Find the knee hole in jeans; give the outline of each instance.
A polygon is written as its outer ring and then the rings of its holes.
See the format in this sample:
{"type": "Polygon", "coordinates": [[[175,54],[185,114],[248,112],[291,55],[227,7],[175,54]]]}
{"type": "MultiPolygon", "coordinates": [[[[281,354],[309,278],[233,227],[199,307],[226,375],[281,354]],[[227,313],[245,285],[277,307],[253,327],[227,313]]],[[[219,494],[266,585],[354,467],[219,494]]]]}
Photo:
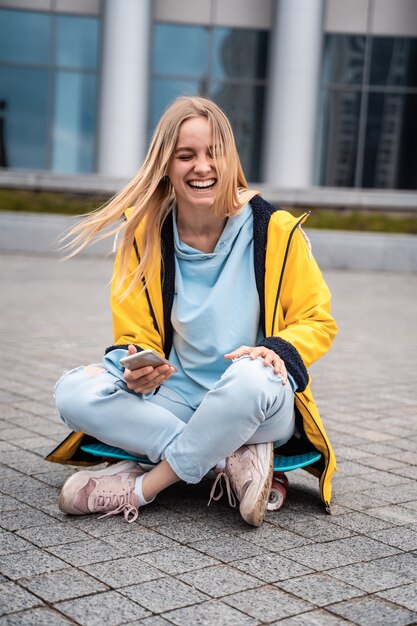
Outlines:
{"type": "Polygon", "coordinates": [[[84,372],[88,375],[94,378],[104,371],[106,371],[104,367],[103,366],[95,365],[91,365],[84,367],[84,372]]]}

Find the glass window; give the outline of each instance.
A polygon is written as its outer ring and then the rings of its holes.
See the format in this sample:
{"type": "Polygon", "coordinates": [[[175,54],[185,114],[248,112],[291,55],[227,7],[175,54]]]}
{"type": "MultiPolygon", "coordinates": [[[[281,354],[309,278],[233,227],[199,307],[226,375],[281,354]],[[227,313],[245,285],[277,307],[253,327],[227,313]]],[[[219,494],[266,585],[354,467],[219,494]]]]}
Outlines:
{"type": "Polygon", "coordinates": [[[58,66],[89,69],[94,69],[97,67],[98,55],[98,45],[99,35],[98,20],[94,18],[66,16],[57,16],[56,21],[56,62],[58,66]]]}
{"type": "Polygon", "coordinates": [[[49,58],[51,35],[51,15],[44,13],[30,12],[26,11],[0,10],[0,61],[5,62],[28,63],[41,63],[46,64],[49,62],[49,58]]]}
{"type": "Polygon", "coordinates": [[[380,37],[375,37],[372,41],[372,51],[371,60],[370,83],[373,85],[384,85],[417,87],[417,39],[380,37]]]}
{"type": "Polygon", "coordinates": [[[263,31],[255,31],[243,29],[215,28],[213,35],[213,73],[214,77],[223,79],[228,77],[254,79],[264,79],[266,76],[267,60],[267,51],[268,33],[263,31]]]}
{"type": "Polygon", "coordinates": [[[0,165],[4,167],[42,169],[46,167],[48,162],[47,145],[48,71],[39,69],[35,69],[0,67],[0,149],[1,160],[0,165]]]}
{"type": "Polygon", "coordinates": [[[203,92],[203,82],[195,80],[181,80],[159,79],[152,80],[151,95],[151,130],[153,130],[167,106],[176,98],[183,95],[195,95],[203,92]]]}
{"type": "Polygon", "coordinates": [[[251,181],[260,180],[260,157],[266,83],[268,32],[248,29],[238,29],[166,24],[154,24],[153,51],[153,73],[151,103],[150,130],[152,131],[164,110],[177,97],[183,95],[207,95],[223,108],[231,121],[245,174],[251,181]]]}
{"type": "Polygon", "coordinates": [[[96,76],[91,74],[61,71],[56,73],[55,82],[55,106],[53,126],[52,159],[52,170],[71,173],[80,172],[90,172],[94,170],[94,148],[96,109],[96,76]]]}
{"type": "Polygon", "coordinates": [[[206,74],[208,70],[209,48],[209,31],[207,27],[158,24],[154,26],[153,37],[153,72],[157,74],[196,77],[206,74]]]}
{"type": "Polygon", "coordinates": [[[235,137],[237,147],[245,174],[248,179],[254,181],[260,180],[260,154],[265,91],[265,86],[239,85],[220,82],[213,82],[209,94],[226,113],[231,123],[235,137]]]}
{"type": "Polygon", "coordinates": [[[342,84],[361,84],[363,79],[366,38],[363,36],[339,35],[326,35],[323,59],[323,82],[329,84],[337,83],[342,84]]]}
{"type": "Polygon", "coordinates": [[[371,93],[368,102],[364,165],[362,181],[363,187],[417,189],[417,94],[409,95],[402,93],[371,93]]]}
{"type": "Polygon", "coordinates": [[[354,186],[356,165],[360,112],[361,93],[352,91],[343,92],[333,91],[325,91],[323,95],[320,110],[322,118],[319,126],[320,128],[319,154],[321,154],[322,163],[320,177],[320,185],[335,186],[349,187],[354,186]]]}

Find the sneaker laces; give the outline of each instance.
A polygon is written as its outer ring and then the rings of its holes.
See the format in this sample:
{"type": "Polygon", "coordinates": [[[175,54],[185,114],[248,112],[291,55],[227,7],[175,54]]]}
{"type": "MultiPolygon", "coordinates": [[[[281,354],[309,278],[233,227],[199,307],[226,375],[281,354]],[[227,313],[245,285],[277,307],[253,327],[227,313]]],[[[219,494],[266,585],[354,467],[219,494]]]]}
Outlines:
{"type": "Polygon", "coordinates": [[[96,507],[105,508],[106,504],[114,504],[115,508],[98,517],[98,520],[112,515],[116,515],[123,512],[126,523],[133,523],[138,518],[139,512],[138,508],[131,501],[131,497],[132,491],[120,495],[114,494],[110,496],[105,496],[99,495],[97,498],[96,507]]]}
{"type": "Polygon", "coordinates": [[[222,484],[222,478],[224,478],[225,485],[229,503],[232,508],[236,507],[237,501],[232,487],[230,483],[230,479],[224,471],[220,471],[217,475],[211,489],[209,502],[208,502],[207,506],[209,506],[212,500],[217,501],[223,496],[224,492],[222,484]],[[219,493],[215,496],[215,491],[219,485],[219,493]]]}
{"type": "Polygon", "coordinates": [[[120,504],[117,508],[102,515],[97,519],[101,519],[112,515],[116,515],[123,512],[125,521],[128,523],[133,523],[138,518],[139,512],[138,508],[129,502],[125,502],[120,504]],[[133,515],[130,517],[128,516],[133,515]]]}

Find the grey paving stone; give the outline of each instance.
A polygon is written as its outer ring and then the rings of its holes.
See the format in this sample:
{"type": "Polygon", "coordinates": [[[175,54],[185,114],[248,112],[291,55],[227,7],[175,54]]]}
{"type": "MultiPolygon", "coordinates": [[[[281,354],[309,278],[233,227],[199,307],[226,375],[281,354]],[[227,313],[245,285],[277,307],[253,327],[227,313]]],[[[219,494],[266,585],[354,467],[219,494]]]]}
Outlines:
{"type": "Polygon", "coordinates": [[[105,539],[112,535],[119,535],[131,532],[138,532],[137,524],[128,524],[122,515],[112,516],[105,519],[99,519],[97,515],[93,515],[91,516],[73,516],[67,517],[67,523],[71,526],[93,537],[105,539]]]}
{"type": "Polygon", "coordinates": [[[345,493],[340,495],[336,492],[334,498],[337,504],[339,504],[347,508],[356,511],[364,511],[368,512],[368,509],[372,507],[380,507],[385,505],[385,502],[382,501],[367,494],[356,492],[345,493]]]}
{"type": "Polygon", "coordinates": [[[376,597],[366,597],[342,602],[328,607],[329,611],[351,621],[359,626],[385,626],[389,624],[391,626],[403,626],[415,624],[416,614],[408,610],[376,597]]]}
{"type": "Polygon", "coordinates": [[[260,554],[267,553],[265,549],[248,542],[238,537],[230,537],[224,536],[221,541],[215,540],[196,542],[193,545],[194,548],[221,561],[226,563],[260,554]]]}
{"type": "Polygon", "coordinates": [[[63,615],[52,609],[42,607],[10,614],[1,618],[0,619],[0,626],[67,626],[74,623],[63,616],[63,615]]]}
{"type": "Polygon", "coordinates": [[[401,527],[400,531],[396,528],[386,529],[366,534],[374,539],[405,551],[417,550],[417,532],[407,527],[401,527]]]}
{"type": "Polygon", "coordinates": [[[130,621],[129,626],[167,626],[172,623],[167,621],[163,617],[154,615],[147,618],[145,618],[139,621],[131,622],[130,621]]]}
{"type": "Polygon", "coordinates": [[[263,554],[257,556],[241,560],[233,561],[233,567],[237,568],[242,571],[258,578],[267,583],[272,583],[305,574],[312,573],[312,569],[277,554],[263,554]]]}
{"type": "Polygon", "coordinates": [[[140,526],[150,527],[155,528],[161,524],[162,524],[192,521],[194,519],[187,515],[182,511],[174,511],[164,506],[161,506],[156,503],[152,503],[152,505],[144,507],[140,512],[137,522],[140,526]]]}
{"type": "Polygon", "coordinates": [[[238,593],[224,598],[223,601],[233,607],[263,622],[270,622],[282,618],[301,613],[313,608],[311,604],[300,599],[294,597],[272,586],[263,586],[258,588],[238,593]]]}
{"type": "Polygon", "coordinates": [[[394,487],[388,489],[384,484],[373,486],[371,489],[360,492],[369,497],[376,498],[380,501],[391,504],[400,504],[416,500],[417,496],[417,485],[414,481],[404,484],[399,484],[394,487]]]}
{"type": "Polygon", "coordinates": [[[392,523],[386,520],[374,517],[361,512],[351,512],[338,517],[334,520],[334,524],[338,525],[339,527],[346,528],[356,533],[365,533],[386,528],[392,526],[392,523]]]}
{"type": "Polygon", "coordinates": [[[217,536],[221,535],[222,531],[214,527],[207,523],[194,520],[187,522],[175,522],[168,524],[160,524],[158,527],[158,532],[179,542],[187,544],[206,539],[210,539],[217,536]]]}
{"type": "Polygon", "coordinates": [[[0,555],[7,555],[12,553],[26,551],[33,547],[30,543],[16,536],[14,533],[2,530],[0,533],[0,555]]]}
{"type": "Polygon", "coordinates": [[[20,508],[14,511],[9,511],[2,513],[0,520],[0,526],[5,529],[14,531],[15,530],[36,526],[45,526],[54,522],[52,518],[43,512],[28,506],[20,508]]]}
{"type": "Polygon", "coordinates": [[[111,560],[120,557],[120,550],[99,539],[87,539],[57,546],[52,546],[47,548],[48,552],[58,557],[70,565],[79,566],[111,560]]]}
{"type": "Polygon", "coordinates": [[[223,626],[255,626],[261,622],[248,616],[220,601],[215,602],[213,600],[174,611],[170,611],[164,615],[169,621],[170,624],[176,624],[176,626],[189,626],[191,623],[194,626],[204,626],[207,624],[220,624],[223,626]]]}
{"type": "Polygon", "coordinates": [[[19,584],[23,586],[49,603],[54,603],[62,600],[66,600],[107,590],[107,586],[84,573],[74,568],[73,568],[29,578],[20,579],[19,584]]]}
{"type": "Polygon", "coordinates": [[[298,535],[293,532],[281,528],[279,530],[271,524],[265,523],[259,528],[253,529],[247,529],[243,532],[238,534],[238,536],[248,542],[265,548],[269,551],[277,552],[281,553],[284,549],[305,545],[312,542],[309,538],[298,535]]]}
{"type": "Polygon", "coordinates": [[[259,621],[225,604],[221,601],[211,601],[168,612],[165,615],[169,622],[178,626],[205,626],[211,624],[220,624],[223,626],[255,626],[259,624],[259,621]]]}
{"type": "Polygon", "coordinates": [[[292,559],[316,570],[326,570],[335,567],[351,564],[357,562],[369,561],[376,558],[396,554],[398,550],[386,545],[364,537],[356,537],[338,540],[321,544],[315,544],[289,550],[284,553],[286,557],[292,559]]]}
{"type": "Polygon", "coordinates": [[[109,591],[98,594],[58,603],[55,607],[82,626],[102,626],[104,623],[107,626],[116,626],[124,624],[135,619],[147,616],[150,613],[134,602],[114,591],[109,591]]]}
{"type": "Polygon", "coordinates": [[[348,624],[352,624],[352,622],[339,618],[325,610],[321,609],[317,609],[292,617],[281,620],[278,622],[271,623],[270,626],[345,626],[348,624]]]}
{"type": "Polygon", "coordinates": [[[56,523],[51,519],[49,524],[42,526],[36,526],[29,528],[25,528],[17,532],[16,534],[39,547],[45,547],[64,544],[82,540],[89,539],[88,535],[81,531],[65,523],[56,523]]]}
{"type": "Polygon", "coordinates": [[[343,582],[336,580],[325,574],[312,574],[277,583],[279,588],[314,604],[320,607],[324,607],[329,604],[364,595],[363,591],[343,582]]]}
{"type": "Polygon", "coordinates": [[[191,587],[183,582],[170,577],[166,577],[126,587],[119,590],[119,592],[154,613],[161,613],[200,602],[205,600],[207,596],[191,587]]]}
{"type": "Polygon", "coordinates": [[[25,504],[15,498],[8,495],[0,495],[0,512],[10,511],[14,511],[17,509],[25,507],[25,504]]]}
{"type": "Polygon", "coordinates": [[[2,462],[9,467],[15,468],[24,474],[30,475],[38,471],[42,471],[45,466],[45,461],[40,457],[26,450],[19,450],[15,451],[5,452],[2,455],[2,462]]]}
{"type": "Polygon", "coordinates": [[[399,573],[408,577],[412,580],[417,582],[417,552],[413,552],[409,553],[404,553],[385,558],[379,559],[376,562],[378,566],[391,572],[399,573]]]}
{"type": "Polygon", "coordinates": [[[151,529],[134,525],[130,525],[134,527],[131,532],[114,534],[107,536],[104,542],[115,548],[119,552],[116,558],[126,555],[142,555],[149,552],[152,552],[163,549],[174,548],[179,544],[151,529]]]}
{"type": "Polygon", "coordinates": [[[367,592],[371,593],[404,584],[413,580],[407,574],[400,571],[391,571],[388,569],[390,560],[396,557],[388,557],[388,559],[377,560],[367,563],[365,567],[363,563],[358,563],[330,570],[328,574],[333,577],[346,582],[367,592]]]}
{"type": "Polygon", "coordinates": [[[415,522],[415,513],[414,513],[404,506],[396,506],[372,507],[367,510],[367,514],[374,517],[384,520],[396,525],[404,525],[415,522]]]}
{"type": "Polygon", "coordinates": [[[178,578],[183,581],[214,598],[219,598],[234,593],[255,587],[262,584],[258,579],[243,573],[227,565],[219,565],[217,566],[209,567],[181,575],[178,578]]]}
{"type": "MultiPolygon", "coordinates": [[[[293,524],[292,527],[293,532],[301,535],[317,542],[331,541],[337,539],[345,538],[352,535],[351,531],[336,525],[336,519],[333,524],[333,517],[331,522],[329,519],[321,520],[317,519],[313,520],[307,524],[303,522],[293,524]]],[[[346,517],[345,515],[337,517],[342,519],[346,517]]]]}
{"type": "Polygon", "coordinates": [[[5,575],[14,580],[21,578],[58,570],[66,568],[68,565],[61,560],[36,548],[31,548],[30,550],[23,552],[16,553],[0,557],[0,570],[5,575]]]}
{"type": "Polygon", "coordinates": [[[412,584],[394,588],[384,591],[380,591],[377,595],[385,599],[390,601],[395,604],[402,606],[412,611],[416,614],[416,623],[417,621],[417,583],[412,584]]]}
{"type": "Polygon", "coordinates": [[[178,545],[174,548],[161,550],[151,553],[147,553],[141,556],[142,560],[157,568],[167,574],[175,575],[217,564],[218,561],[189,547],[178,545]]]}
{"type": "Polygon", "coordinates": [[[165,576],[161,571],[153,567],[136,556],[130,556],[119,559],[112,560],[111,562],[99,563],[83,566],[82,569],[111,587],[117,588],[156,579],[165,576]]]}
{"type": "Polygon", "coordinates": [[[0,615],[2,615],[38,606],[42,604],[41,600],[12,582],[0,584],[0,615]]]}
{"type": "Polygon", "coordinates": [[[33,477],[41,482],[53,487],[60,489],[65,481],[73,472],[65,468],[63,469],[60,467],[52,470],[34,474],[33,477]]]}

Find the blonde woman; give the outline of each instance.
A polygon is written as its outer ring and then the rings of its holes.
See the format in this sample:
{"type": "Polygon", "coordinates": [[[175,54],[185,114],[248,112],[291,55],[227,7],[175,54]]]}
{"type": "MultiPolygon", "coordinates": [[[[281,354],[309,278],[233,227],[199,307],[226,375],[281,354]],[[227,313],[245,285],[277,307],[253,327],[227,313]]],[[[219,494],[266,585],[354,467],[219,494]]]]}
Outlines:
{"type": "Polygon", "coordinates": [[[56,403],[62,420],[75,432],[46,458],[53,461],[88,465],[89,460],[78,448],[85,435],[147,457],[158,465],[145,474],[135,462],[124,461],[100,470],[83,469],[70,477],[61,488],[60,509],[68,514],[124,513],[127,522],[136,520],[139,508],[148,505],[162,490],[176,482],[197,483],[214,467],[217,475],[211,495],[225,481],[232,506],[238,498],[241,516],[250,524],[259,527],[264,519],[273,472],[273,448],[293,442],[297,450],[317,448],[324,456],[311,470],[320,480],[321,496],[328,509],[335,459],[310,392],[307,367],[328,350],[337,327],[330,314],[330,294],[299,225],[304,221],[271,206],[246,184],[229,122],[223,112],[210,100],[199,97],[181,97],[168,108],[158,124],[144,164],[130,184],[101,209],[86,218],[73,232],[76,252],[95,238],[117,234],[120,243],[114,271],[111,300],[115,338],[100,364],[79,368],[64,375],[56,385],[56,403]],[[148,348],[167,358],[171,365],[147,366],[131,371],[120,366],[120,358],[148,348]]]}

